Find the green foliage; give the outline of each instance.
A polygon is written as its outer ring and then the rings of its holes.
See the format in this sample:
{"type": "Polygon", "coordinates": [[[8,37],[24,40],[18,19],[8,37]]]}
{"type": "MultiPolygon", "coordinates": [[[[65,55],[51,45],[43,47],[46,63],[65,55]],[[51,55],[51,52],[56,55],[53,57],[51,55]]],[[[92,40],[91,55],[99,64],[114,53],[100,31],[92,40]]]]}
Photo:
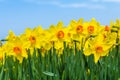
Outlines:
{"type": "Polygon", "coordinates": [[[3,65],[0,65],[0,80],[119,80],[120,78],[120,46],[117,46],[110,51],[108,56],[106,56],[100,59],[97,64],[94,63],[94,59],[93,55],[87,57],[85,56],[84,55],[82,50],[72,49],[69,48],[64,45],[64,47],[63,54],[59,55],[57,55],[56,50],[53,48],[48,51],[46,51],[44,57],[42,56],[41,49],[34,49],[33,55],[31,57],[30,52],[30,50],[28,50],[28,57],[26,60],[25,57],[22,63],[19,63],[19,61],[13,57],[7,56],[5,57],[5,61],[3,65]]]}

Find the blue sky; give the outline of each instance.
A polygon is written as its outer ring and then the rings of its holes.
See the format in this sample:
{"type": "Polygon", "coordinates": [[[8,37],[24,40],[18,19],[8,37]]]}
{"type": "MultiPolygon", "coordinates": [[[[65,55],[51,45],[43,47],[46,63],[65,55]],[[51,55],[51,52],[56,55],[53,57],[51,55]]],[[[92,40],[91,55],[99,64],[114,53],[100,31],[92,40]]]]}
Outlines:
{"type": "Polygon", "coordinates": [[[8,31],[10,30],[14,31],[16,35],[20,35],[18,34],[23,33],[26,27],[30,27],[32,28],[36,26],[40,25],[44,28],[48,28],[51,24],[57,24],[57,22],[62,21],[63,21],[65,25],[68,25],[70,21],[70,20],[74,19],[77,20],[80,18],[84,18],[85,21],[90,21],[91,17],[92,19],[93,17],[103,25],[109,25],[109,23],[111,20],[115,21],[117,17],[119,20],[120,16],[120,0],[0,0],[0,39],[4,38],[8,35],[8,31]]]}

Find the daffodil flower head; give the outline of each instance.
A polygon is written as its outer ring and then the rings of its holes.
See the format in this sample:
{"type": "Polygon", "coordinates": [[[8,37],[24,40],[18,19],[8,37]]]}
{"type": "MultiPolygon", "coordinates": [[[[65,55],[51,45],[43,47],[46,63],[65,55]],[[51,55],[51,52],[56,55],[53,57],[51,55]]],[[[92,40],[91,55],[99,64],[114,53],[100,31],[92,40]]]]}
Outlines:
{"type": "Polygon", "coordinates": [[[23,59],[23,58],[27,58],[27,52],[25,48],[24,43],[19,37],[17,37],[14,42],[9,43],[9,46],[12,46],[10,47],[9,48],[9,54],[7,55],[11,56],[15,56],[13,57],[17,58],[17,61],[18,59],[21,64],[23,59]]]}
{"type": "Polygon", "coordinates": [[[109,51],[112,46],[111,44],[111,46],[104,42],[102,38],[102,35],[100,35],[96,36],[96,37],[92,39],[88,39],[86,42],[84,49],[84,53],[87,57],[88,56],[92,54],[94,55],[94,62],[97,63],[100,58],[100,57],[108,55],[109,51]]]}

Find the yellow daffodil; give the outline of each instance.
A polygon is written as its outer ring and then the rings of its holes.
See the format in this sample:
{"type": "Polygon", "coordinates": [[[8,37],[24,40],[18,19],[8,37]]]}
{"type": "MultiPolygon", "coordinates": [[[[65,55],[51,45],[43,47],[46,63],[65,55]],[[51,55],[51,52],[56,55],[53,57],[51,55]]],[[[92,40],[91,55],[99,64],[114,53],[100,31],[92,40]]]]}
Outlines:
{"type": "Polygon", "coordinates": [[[72,29],[73,33],[78,34],[82,34],[84,30],[83,22],[83,18],[80,18],[78,21],[72,20],[68,26],[69,27],[72,29]]]}
{"type": "Polygon", "coordinates": [[[90,22],[86,22],[82,25],[85,27],[85,33],[87,36],[92,35],[98,35],[100,33],[102,26],[101,28],[99,22],[97,22],[93,17],[90,22]]]}
{"type": "Polygon", "coordinates": [[[108,55],[109,50],[114,46],[120,44],[120,20],[117,19],[116,22],[112,22],[111,21],[110,26],[103,26],[93,18],[92,18],[90,22],[84,21],[83,22],[83,18],[80,18],[78,21],[74,20],[73,19],[67,27],[66,28],[63,24],[63,22],[60,22],[56,25],[51,25],[49,29],[42,29],[42,27],[40,26],[38,26],[32,29],[30,28],[26,28],[25,33],[21,34],[20,36],[16,36],[10,29],[9,34],[6,38],[7,40],[7,42],[3,44],[5,45],[0,46],[0,60],[4,59],[5,52],[7,56],[11,56],[11,55],[18,59],[21,63],[24,57],[27,58],[27,49],[30,49],[30,52],[32,55],[35,49],[37,53],[38,48],[39,49],[40,49],[43,56],[46,52],[54,47],[55,48],[57,53],[59,54],[63,53],[64,48],[64,44],[66,44],[67,48],[71,48],[75,49],[76,48],[79,50],[81,50],[82,46],[84,49],[84,53],[87,57],[88,56],[92,54],[94,55],[94,60],[96,64],[100,58],[100,57],[108,55]],[[117,40],[118,38],[118,42],[117,40]],[[76,41],[76,45],[75,43],[76,41]]]}
{"type": "Polygon", "coordinates": [[[27,58],[27,53],[26,49],[24,45],[24,43],[21,39],[17,37],[14,42],[11,42],[7,45],[11,46],[9,48],[9,57],[10,55],[13,56],[18,59],[20,63],[22,62],[23,58],[27,58]]]}
{"type": "Polygon", "coordinates": [[[119,39],[118,43],[120,46],[120,29],[119,27],[118,33],[118,37],[119,39]]]}
{"type": "Polygon", "coordinates": [[[61,49],[62,48],[63,50],[64,45],[63,47],[63,42],[66,41],[67,41],[66,35],[66,31],[65,27],[64,27],[62,22],[59,22],[56,26],[52,25],[51,26],[49,29],[49,33],[51,34],[50,41],[53,41],[54,43],[54,47],[57,49],[61,49]]]}
{"type": "Polygon", "coordinates": [[[78,21],[72,20],[68,26],[69,31],[72,35],[71,39],[72,37],[72,40],[74,40],[78,42],[76,43],[76,45],[77,43],[76,48],[80,50],[83,42],[84,42],[85,36],[85,27],[83,25],[83,18],[80,18],[78,21]]]}
{"type": "Polygon", "coordinates": [[[3,64],[4,62],[4,58],[5,54],[1,45],[0,50],[0,64],[3,64]]]}
{"type": "Polygon", "coordinates": [[[40,35],[37,30],[36,28],[32,29],[28,28],[26,28],[25,33],[20,36],[23,41],[24,41],[24,44],[27,49],[30,48],[40,48],[42,46],[39,44],[43,44],[41,43],[42,37],[40,37],[40,35]]]}
{"type": "Polygon", "coordinates": [[[103,42],[103,38],[102,40],[103,36],[102,35],[98,35],[97,37],[89,39],[88,40],[85,45],[84,49],[84,53],[87,57],[88,56],[92,54],[94,55],[94,60],[96,64],[100,58],[100,57],[108,55],[108,53],[110,49],[112,46],[113,45],[108,45],[107,43],[103,42]]]}
{"type": "Polygon", "coordinates": [[[9,30],[9,33],[7,37],[5,38],[10,41],[14,41],[16,37],[16,36],[12,30],[9,30]]]}
{"type": "Polygon", "coordinates": [[[82,39],[84,35],[84,31],[85,29],[83,25],[83,19],[81,17],[78,21],[72,20],[68,26],[69,31],[72,35],[72,39],[74,40],[81,41],[81,39],[82,39]]]}
{"type": "Polygon", "coordinates": [[[118,41],[116,43],[117,45],[120,44],[120,20],[116,19],[116,20],[115,24],[112,20],[112,22],[110,22],[110,26],[112,27],[112,32],[116,33],[117,37],[116,40],[118,37],[118,41]]]}
{"type": "Polygon", "coordinates": [[[41,43],[42,48],[44,48],[46,50],[50,50],[53,46],[53,41],[50,39],[52,39],[51,34],[49,30],[44,30],[44,33],[41,35],[43,35],[42,44],[41,43]]]}

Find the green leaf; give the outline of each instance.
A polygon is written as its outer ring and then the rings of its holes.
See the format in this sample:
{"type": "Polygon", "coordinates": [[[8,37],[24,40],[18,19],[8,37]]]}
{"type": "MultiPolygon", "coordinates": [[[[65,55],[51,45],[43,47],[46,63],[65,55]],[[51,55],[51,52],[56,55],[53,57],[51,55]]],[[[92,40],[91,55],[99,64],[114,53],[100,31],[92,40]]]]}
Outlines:
{"type": "Polygon", "coordinates": [[[0,75],[0,80],[3,80],[4,68],[4,67],[3,65],[0,75]]]}
{"type": "Polygon", "coordinates": [[[49,76],[57,76],[57,75],[51,72],[46,71],[42,73],[46,75],[49,76]]]}

